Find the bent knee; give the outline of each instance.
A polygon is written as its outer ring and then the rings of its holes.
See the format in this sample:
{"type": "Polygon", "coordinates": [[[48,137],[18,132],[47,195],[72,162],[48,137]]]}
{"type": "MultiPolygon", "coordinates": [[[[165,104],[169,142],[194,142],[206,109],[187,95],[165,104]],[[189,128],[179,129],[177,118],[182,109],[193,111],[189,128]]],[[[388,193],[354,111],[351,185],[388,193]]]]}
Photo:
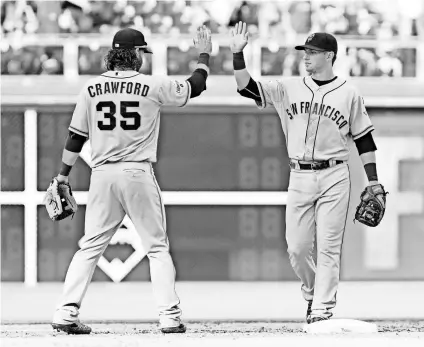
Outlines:
{"type": "Polygon", "coordinates": [[[287,250],[291,258],[292,257],[299,258],[303,258],[312,253],[313,249],[313,244],[297,243],[295,244],[289,245],[287,250]]]}
{"type": "Polygon", "coordinates": [[[147,254],[148,257],[154,257],[158,255],[159,254],[165,253],[169,253],[170,251],[169,244],[164,242],[158,242],[150,245],[150,247],[148,247],[147,254]]]}

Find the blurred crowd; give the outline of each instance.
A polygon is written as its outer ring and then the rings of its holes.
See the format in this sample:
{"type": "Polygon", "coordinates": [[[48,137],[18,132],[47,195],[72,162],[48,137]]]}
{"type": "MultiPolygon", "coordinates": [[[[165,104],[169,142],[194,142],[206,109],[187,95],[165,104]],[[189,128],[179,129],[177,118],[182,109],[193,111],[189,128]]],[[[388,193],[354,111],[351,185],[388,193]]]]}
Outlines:
{"type": "MultiPolygon", "coordinates": [[[[270,1],[210,0],[195,1],[177,0],[124,0],[102,1],[77,0],[67,1],[42,1],[16,0],[1,2],[1,36],[16,38],[31,34],[60,34],[64,35],[111,34],[120,28],[130,26],[142,29],[147,36],[157,34],[173,37],[191,33],[200,25],[205,24],[216,34],[226,35],[233,25],[241,20],[247,23],[249,31],[254,37],[279,40],[293,44],[298,36],[318,31],[325,31],[340,36],[377,40],[395,37],[404,38],[424,36],[424,0],[408,0],[408,7],[399,0],[278,0],[270,1]]],[[[2,54],[2,74],[63,74],[63,50],[58,47],[13,47],[0,43],[2,54]]],[[[353,48],[346,51],[350,76],[409,76],[411,69],[404,66],[415,62],[410,53],[404,54],[402,49],[388,52],[362,48],[353,48]]],[[[301,54],[281,48],[274,48],[270,50],[262,49],[262,74],[301,74],[301,54]]],[[[102,56],[104,49],[91,50],[87,47],[79,49],[79,74],[95,74],[103,70],[102,56]]],[[[168,73],[184,74],[194,62],[176,49],[168,49],[168,73]]],[[[216,74],[231,74],[231,53],[222,47],[214,57],[216,74]]],[[[145,68],[146,73],[151,73],[151,62],[147,61],[145,68]]],[[[190,52],[184,52],[191,57],[190,52]]]]}
{"type": "MultiPolygon", "coordinates": [[[[347,48],[345,54],[340,54],[335,65],[336,72],[353,77],[361,76],[416,77],[416,50],[411,48],[388,50],[360,47],[362,48],[347,48]]],[[[15,50],[11,48],[7,51],[2,53],[1,66],[2,74],[9,75],[59,75],[63,74],[63,47],[26,46],[15,50]]],[[[261,72],[262,76],[271,75],[297,76],[306,74],[303,63],[303,52],[292,49],[277,47],[277,50],[263,47],[261,51],[261,72]]],[[[188,75],[194,70],[198,56],[197,51],[193,48],[182,50],[178,47],[167,47],[167,74],[172,75],[188,75]]],[[[80,45],[78,53],[78,74],[83,75],[97,75],[105,72],[104,57],[110,47],[93,48],[80,45]]],[[[219,51],[212,56],[210,70],[211,75],[233,75],[232,53],[228,47],[220,47],[219,51]]],[[[146,55],[141,71],[145,74],[152,74],[152,55],[146,55]]]]}
{"type": "Polygon", "coordinates": [[[1,74],[18,75],[31,75],[35,74],[42,75],[58,75],[63,74],[63,47],[59,46],[26,46],[15,49],[10,48],[6,51],[2,51],[1,58],[1,74]]]}
{"type": "MultiPolygon", "coordinates": [[[[94,47],[80,46],[78,53],[78,73],[81,75],[97,75],[105,72],[104,58],[110,48],[111,47],[94,47]]],[[[141,73],[148,74],[152,74],[152,56],[149,54],[145,54],[142,67],[140,70],[141,73]]]]}
{"type": "MultiPolygon", "coordinates": [[[[334,66],[336,73],[346,76],[357,77],[416,77],[416,50],[411,48],[399,49],[381,49],[361,47],[354,48],[346,48],[346,52],[340,52],[334,66]]],[[[261,71],[262,75],[277,75],[292,76],[305,75],[303,60],[303,53],[295,50],[284,48],[279,48],[277,52],[266,48],[262,48],[262,56],[261,71]]]]}
{"type": "Polygon", "coordinates": [[[1,33],[21,32],[26,33],[108,33],[125,26],[143,27],[151,33],[171,34],[191,33],[201,24],[207,24],[214,33],[224,33],[235,23],[242,19],[248,24],[250,33],[265,36],[281,34],[285,36],[323,30],[334,34],[385,37],[400,35],[415,36],[423,34],[423,17],[422,0],[408,0],[407,8],[398,0],[276,0],[272,1],[208,0],[199,1],[175,0],[133,0],[93,1],[87,0],[53,1],[5,0],[1,6],[1,33]]]}

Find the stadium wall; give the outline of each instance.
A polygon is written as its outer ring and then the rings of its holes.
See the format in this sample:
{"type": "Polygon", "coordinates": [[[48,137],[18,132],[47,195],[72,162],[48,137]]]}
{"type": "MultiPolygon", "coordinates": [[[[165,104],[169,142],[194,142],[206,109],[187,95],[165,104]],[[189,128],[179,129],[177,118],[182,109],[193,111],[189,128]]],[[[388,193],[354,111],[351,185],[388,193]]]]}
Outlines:
{"type": "MultiPolygon", "coordinates": [[[[162,114],[160,160],[155,170],[164,192],[171,241],[178,274],[177,289],[181,298],[185,320],[302,320],[305,309],[297,281],[288,261],[284,236],[284,209],[288,179],[287,156],[282,133],[275,113],[268,110],[259,117],[257,109],[235,94],[233,78],[213,76],[205,98],[200,98],[184,109],[165,108],[162,114]],[[258,175],[243,175],[242,162],[247,158],[257,164],[258,175]],[[268,169],[261,168],[261,159],[279,158],[268,169]],[[278,175],[267,174],[268,170],[276,167],[278,175]]],[[[2,155],[1,162],[1,318],[2,322],[48,322],[59,297],[67,267],[83,231],[84,206],[74,220],[54,226],[46,217],[41,201],[43,192],[60,161],[60,154],[81,80],[60,85],[61,78],[37,76],[38,84],[30,77],[2,78],[1,140],[2,155]],[[5,166],[12,170],[5,174],[5,166]]],[[[424,239],[423,206],[424,133],[422,83],[418,80],[393,80],[359,79],[354,81],[363,93],[375,128],[379,177],[389,192],[387,211],[382,224],[373,230],[351,222],[366,178],[353,145],[351,161],[352,193],[343,250],[340,288],[335,316],[363,319],[422,319],[424,271],[421,245],[424,239]]],[[[144,259],[133,268],[124,265],[132,250],[122,237],[116,239],[105,254],[110,264],[115,259],[116,268],[106,265],[97,268],[82,311],[81,319],[96,321],[151,321],[156,319],[156,311],[150,287],[148,265],[144,259]]],[[[73,171],[78,200],[83,206],[91,172],[82,158],[73,171]]]]}
{"type": "MultiPolygon", "coordinates": [[[[289,264],[284,235],[284,208],[289,174],[283,134],[278,128],[278,119],[275,113],[268,111],[258,118],[256,108],[244,106],[194,106],[184,109],[165,109],[162,115],[160,157],[156,170],[167,206],[168,229],[180,281],[288,281],[296,279],[289,264]]],[[[17,281],[32,285],[38,282],[62,281],[71,258],[83,233],[84,207],[72,221],[54,224],[49,221],[41,203],[43,192],[60,161],[62,147],[73,106],[12,106],[2,105],[2,188],[0,199],[2,206],[2,281],[17,281]]],[[[341,279],[346,280],[424,280],[424,257],[420,245],[424,243],[424,218],[422,171],[424,167],[424,126],[421,109],[404,109],[370,108],[369,112],[374,123],[379,177],[389,193],[386,215],[381,225],[373,229],[352,222],[355,208],[365,183],[365,175],[354,145],[350,162],[352,182],[351,199],[343,250],[341,279]]],[[[95,272],[94,281],[145,281],[149,279],[148,267],[141,252],[131,265],[126,261],[135,251],[131,246],[131,238],[118,236],[105,256],[104,265],[95,272]]],[[[82,158],[72,172],[77,199],[84,206],[89,182],[90,170],[82,158]]],[[[125,228],[132,228],[129,220],[125,228]]]]}

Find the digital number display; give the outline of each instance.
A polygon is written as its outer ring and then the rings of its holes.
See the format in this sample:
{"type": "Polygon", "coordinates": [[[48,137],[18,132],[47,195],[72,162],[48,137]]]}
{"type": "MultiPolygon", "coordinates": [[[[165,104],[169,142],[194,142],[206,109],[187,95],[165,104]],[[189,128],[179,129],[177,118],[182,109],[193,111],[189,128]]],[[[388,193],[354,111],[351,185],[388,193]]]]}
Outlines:
{"type": "MultiPolygon", "coordinates": [[[[249,191],[259,190],[263,191],[288,190],[289,168],[284,137],[278,117],[272,114],[256,115],[208,113],[196,114],[190,113],[174,115],[165,111],[162,116],[159,138],[158,161],[154,166],[157,178],[162,190],[177,191],[221,190],[226,191],[249,191]]],[[[41,112],[38,116],[38,190],[45,190],[49,183],[60,167],[62,153],[71,119],[71,113],[49,113],[41,112]]],[[[80,158],[70,174],[74,191],[88,191],[91,170],[80,158]]]]}
{"type": "Polygon", "coordinates": [[[160,185],[163,190],[260,190],[264,191],[277,190],[286,190],[288,186],[289,168],[285,142],[279,119],[276,115],[265,114],[260,116],[251,115],[233,114],[201,113],[203,114],[167,115],[163,117],[159,142],[159,159],[155,170],[160,185]]]}
{"type": "Polygon", "coordinates": [[[25,161],[24,152],[24,119],[23,112],[2,112],[1,117],[1,146],[2,150],[1,161],[1,190],[8,191],[24,191],[24,174],[25,170],[24,165],[25,161]]]}
{"type": "MultiPolygon", "coordinates": [[[[171,251],[177,272],[177,279],[183,281],[212,280],[290,280],[295,278],[291,268],[286,250],[284,207],[241,207],[195,206],[166,206],[168,232],[171,247],[171,251]]],[[[42,205],[38,208],[38,281],[63,281],[70,262],[74,254],[78,249],[78,241],[83,237],[84,231],[85,209],[83,205],[73,219],[67,219],[59,223],[52,223],[42,205]]],[[[115,244],[108,247],[103,255],[109,262],[116,258],[124,262],[134,251],[132,246],[115,244]]],[[[141,281],[149,281],[148,259],[144,259],[125,277],[126,281],[136,280],[141,281]]],[[[98,267],[93,277],[93,281],[111,281],[98,267]]]]}
{"type": "MultiPolygon", "coordinates": [[[[289,172],[285,143],[278,116],[268,113],[259,115],[232,108],[225,112],[219,111],[201,112],[195,107],[180,113],[167,109],[162,112],[157,163],[154,168],[163,191],[225,190],[229,191],[270,190],[287,191],[289,172]]],[[[284,206],[243,207],[239,206],[166,206],[168,225],[168,232],[178,280],[268,280],[295,279],[286,251],[284,232],[284,206]]],[[[44,206],[39,205],[37,227],[38,235],[38,281],[63,281],[72,257],[78,249],[78,241],[84,236],[85,206],[81,206],[74,218],[65,220],[60,223],[51,223],[44,206]]],[[[37,111],[38,164],[37,173],[37,190],[44,191],[60,166],[63,147],[65,143],[72,114],[72,107],[53,109],[44,107],[37,111]]],[[[75,191],[88,191],[91,169],[80,157],[71,173],[71,182],[75,191]]],[[[105,259],[109,262],[116,258],[124,262],[135,251],[130,244],[110,244],[104,254],[105,259]]],[[[148,261],[144,258],[123,280],[150,280],[148,261]]],[[[6,142],[18,133],[17,142],[21,143],[21,158],[24,154],[23,124],[19,132],[7,129],[2,141],[6,142]]],[[[111,281],[110,277],[98,267],[93,275],[93,281],[111,281]]],[[[21,190],[23,187],[23,159],[20,159],[22,164],[13,175],[22,176],[21,190]]],[[[23,245],[15,242],[16,246],[23,252],[23,245]]],[[[1,127],[10,127],[7,122],[1,127]]],[[[17,219],[23,223],[23,216],[17,219]]],[[[23,115],[19,118],[23,123],[23,115]]]]}
{"type": "Polygon", "coordinates": [[[230,206],[167,206],[168,235],[170,240],[171,249],[176,265],[178,279],[183,281],[204,280],[268,280],[295,279],[286,251],[287,247],[285,239],[285,207],[246,207],[230,206]]]}
{"type": "MultiPolygon", "coordinates": [[[[71,121],[72,113],[55,113],[39,112],[37,120],[38,144],[38,157],[37,188],[40,192],[46,190],[51,180],[59,172],[62,159],[62,155],[67,136],[69,132],[68,127],[71,121]]],[[[78,191],[88,191],[91,172],[90,168],[80,157],[72,170],[70,178],[73,190],[78,191]]]]}
{"type": "MultiPolygon", "coordinates": [[[[285,141],[278,117],[269,110],[260,112],[252,107],[236,106],[212,106],[204,107],[193,105],[184,109],[164,108],[161,115],[158,157],[160,161],[154,166],[162,191],[275,191],[288,192],[289,170],[285,141]]],[[[288,258],[285,236],[285,206],[167,206],[166,210],[169,239],[179,281],[212,280],[253,281],[296,280],[288,258]]],[[[40,193],[45,191],[51,179],[59,171],[63,147],[68,131],[73,105],[25,107],[6,106],[2,108],[1,129],[1,143],[2,147],[1,166],[2,191],[12,191],[16,204],[28,202],[26,207],[18,205],[9,206],[6,198],[1,208],[2,236],[1,262],[2,281],[24,281],[25,235],[24,224],[24,210],[36,206],[23,194],[29,194],[37,188],[40,193]],[[37,113],[37,169],[25,166],[25,149],[24,132],[36,129],[25,129],[24,111],[33,107],[37,113]],[[37,175],[37,187],[25,187],[25,175],[37,175]]],[[[422,254],[417,246],[422,235],[415,216],[404,216],[398,210],[399,226],[387,228],[388,237],[399,237],[398,254],[392,254],[399,267],[385,271],[376,270],[369,261],[380,262],[379,255],[366,253],[379,241],[360,231],[361,226],[348,221],[344,245],[341,278],[347,280],[376,279],[422,279],[422,272],[412,265],[421,262],[422,254]]],[[[57,223],[51,222],[43,205],[38,205],[38,223],[29,224],[37,231],[38,281],[63,281],[70,262],[78,247],[78,241],[84,236],[85,206],[81,206],[74,218],[57,223]]],[[[382,155],[388,157],[384,136],[392,137],[394,120],[401,113],[412,123],[421,111],[401,110],[386,111],[373,109],[371,117],[381,131],[379,137],[382,155]]],[[[399,175],[386,177],[388,186],[399,187],[402,192],[413,192],[410,173],[422,160],[408,158],[399,162],[399,175]]],[[[117,258],[124,264],[136,251],[132,245],[115,240],[105,251],[106,265],[117,258]]],[[[79,158],[71,174],[71,182],[75,191],[88,191],[91,169],[79,158]]],[[[134,269],[122,272],[124,281],[150,281],[149,263],[146,257],[134,269]]],[[[357,156],[351,164],[352,192],[363,189],[361,178],[365,177],[362,166],[357,156]]],[[[107,266],[95,270],[93,281],[112,281],[107,266]]],[[[414,131],[412,135],[421,137],[421,131],[415,127],[407,127],[414,131]]],[[[356,204],[352,199],[349,215],[353,216],[356,204]]],[[[351,198],[356,200],[360,197],[352,193],[351,198]]],[[[389,165],[387,160],[381,160],[382,165],[389,165]]]]}
{"type": "Polygon", "coordinates": [[[22,282],[24,279],[24,260],[25,256],[24,251],[24,242],[25,238],[24,233],[24,207],[20,205],[11,206],[3,205],[1,207],[1,281],[18,281],[22,282]]]}

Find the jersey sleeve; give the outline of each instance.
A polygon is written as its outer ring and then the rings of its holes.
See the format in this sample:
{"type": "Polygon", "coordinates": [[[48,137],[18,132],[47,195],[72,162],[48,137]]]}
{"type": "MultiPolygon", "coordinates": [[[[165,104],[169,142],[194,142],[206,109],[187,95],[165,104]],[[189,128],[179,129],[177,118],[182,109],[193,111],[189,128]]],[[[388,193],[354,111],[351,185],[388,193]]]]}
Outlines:
{"type": "Polygon", "coordinates": [[[189,82],[185,80],[186,81],[179,81],[166,78],[163,80],[162,84],[159,89],[159,93],[158,97],[159,101],[162,105],[169,105],[183,107],[185,106],[190,98],[191,92],[191,87],[189,82]]]}
{"type": "Polygon", "coordinates": [[[85,87],[80,93],[78,97],[77,101],[72,117],[71,123],[69,127],[69,130],[77,134],[81,135],[85,137],[89,137],[88,120],[89,105],[87,95],[87,91],[85,87]]]}
{"type": "Polygon", "coordinates": [[[277,104],[282,102],[284,97],[284,86],[280,81],[274,80],[272,81],[258,81],[257,83],[261,100],[262,101],[255,101],[259,109],[263,109],[267,107],[274,106],[277,104]]]}
{"type": "Polygon", "coordinates": [[[350,131],[354,140],[355,140],[374,130],[374,128],[372,124],[369,116],[366,110],[363,97],[356,92],[355,93],[352,101],[351,116],[350,127],[350,131]]]}

